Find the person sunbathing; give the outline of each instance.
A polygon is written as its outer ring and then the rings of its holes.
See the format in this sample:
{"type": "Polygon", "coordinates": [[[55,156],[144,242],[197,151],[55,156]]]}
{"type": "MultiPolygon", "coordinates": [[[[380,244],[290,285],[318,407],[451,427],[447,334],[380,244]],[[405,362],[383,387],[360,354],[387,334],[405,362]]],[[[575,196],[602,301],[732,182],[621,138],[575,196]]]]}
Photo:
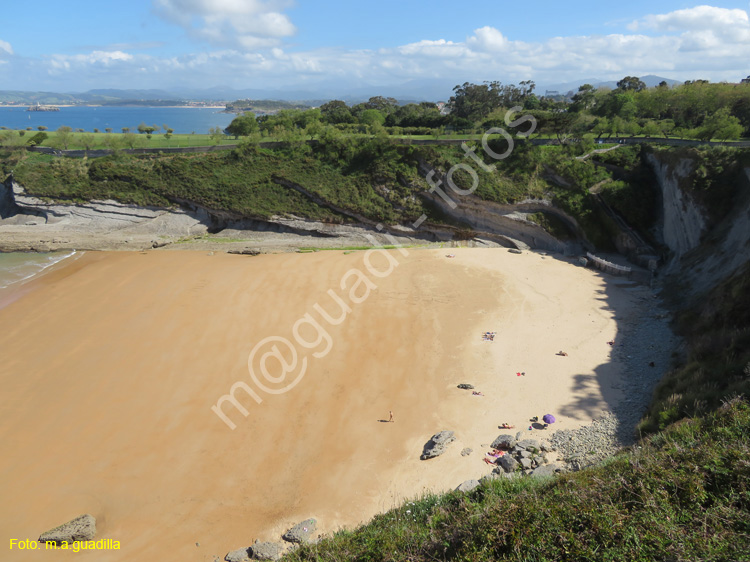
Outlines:
{"type": "Polygon", "coordinates": [[[500,427],[502,429],[512,429],[516,427],[507,423],[503,423],[500,427]]]}
{"type": "Polygon", "coordinates": [[[483,460],[484,460],[484,462],[495,467],[496,463],[495,461],[492,461],[485,457],[483,460]]]}
{"type": "Polygon", "coordinates": [[[473,390],[472,395],[479,396],[484,396],[482,392],[478,391],[474,391],[473,390]]]}
{"type": "Polygon", "coordinates": [[[567,356],[569,355],[565,352],[561,350],[562,351],[560,351],[555,355],[562,356],[567,356]]]}

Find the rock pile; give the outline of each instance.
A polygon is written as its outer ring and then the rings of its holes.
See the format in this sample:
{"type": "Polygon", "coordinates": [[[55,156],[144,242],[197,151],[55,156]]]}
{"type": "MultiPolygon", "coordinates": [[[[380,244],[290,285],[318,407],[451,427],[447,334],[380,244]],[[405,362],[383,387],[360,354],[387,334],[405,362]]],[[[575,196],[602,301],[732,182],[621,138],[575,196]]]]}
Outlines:
{"type": "MultiPolygon", "coordinates": [[[[238,549],[230,552],[224,557],[227,562],[247,562],[251,560],[266,560],[275,561],[280,559],[284,553],[285,547],[283,543],[273,542],[262,542],[256,541],[252,546],[238,549]]],[[[281,539],[296,545],[303,544],[312,544],[317,541],[312,537],[317,528],[317,521],[313,517],[299,523],[285,532],[281,539]]]]}
{"type": "Polygon", "coordinates": [[[517,474],[526,474],[536,477],[549,476],[565,470],[556,464],[549,464],[546,453],[554,450],[550,444],[533,439],[522,439],[523,433],[519,432],[516,436],[508,434],[501,434],[493,442],[491,446],[495,449],[505,451],[505,454],[498,458],[496,462],[497,466],[486,479],[491,479],[503,476],[508,477],[517,474]]]}

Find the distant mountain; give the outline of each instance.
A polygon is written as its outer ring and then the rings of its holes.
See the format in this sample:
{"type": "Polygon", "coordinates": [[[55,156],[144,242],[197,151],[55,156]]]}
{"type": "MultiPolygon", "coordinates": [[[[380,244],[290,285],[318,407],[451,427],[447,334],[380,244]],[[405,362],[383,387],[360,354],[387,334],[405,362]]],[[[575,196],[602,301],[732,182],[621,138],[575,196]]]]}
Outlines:
{"type": "MultiPolygon", "coordinates": [[[[374,96],[393,97],[402,103],[426,101],[447,101],[453,93],[453,88],[467,81],[463,79],[414,79],[399,84],[377,85],[365,82],[334,84],[323,83],[311,84],[305,89],[269,89],[259,88],[237,89],[219,86],[205,89],[96,89],[81,93],[65,93],[14,91],[0,91],[0,103],[42,104],[107,103],[111,104],[120,101],[146,100],[205,101],[228,102],[239,100],[276,100],[302,103],[312,106],[318,106],[332,99],[341,99],[353,105],[374,96]]],[[[581,85],[588,83],[596,87],[616,88],[616,81],[603,81],[594,77],[556,84],[539,84],[536,89],[537,95],[544,95],[546,91],[556,91],[563,95],[577,91],[581,85]]],[[[673,86],[682,82],[658,76],[649,75],[641,77],[648,87],[653,87],[664,81],[673,86]]]]}
{"type": "MultiPolygon", "coordinates": [[[[594,78],[588,78],[562,83],[538,86],[536,90],[537,94],[544,95],[546,91],[556,91],[563,95],[569,92],[577,92],[579,87],[584,84],[590,84],[598,88],[606,88],[615,89],[617,86],[617,80],[606,81],[594,78]]],[[[647,75],[639,78],[650,88],[657,86],[664,80],[670,87],[683,83],[680,81],[653,75],[647,75]]]]}

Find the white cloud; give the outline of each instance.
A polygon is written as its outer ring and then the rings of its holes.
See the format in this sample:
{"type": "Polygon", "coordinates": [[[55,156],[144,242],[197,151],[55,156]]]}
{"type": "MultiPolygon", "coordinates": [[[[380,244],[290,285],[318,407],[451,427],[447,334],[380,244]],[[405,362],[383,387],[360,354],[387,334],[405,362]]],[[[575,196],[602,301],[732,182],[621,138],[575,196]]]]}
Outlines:
{"type": "MultiPolygon", "coordinates": [[[[238,24],[242,18],[270,13],[269,8],[281,9],[282,3],[230,0],[164,0],[159,1],[172,9],[182,8],[183,26],[196,25],[205,36],[220,31],[230,15],[235,19],[231,43],[216,35],[215,42],[222,46],[211,51],[168,57],[159,57],[117,49],[104,49],[76,55],[54,55],[43,60],[24,59],[14,56],[2,72],[17,81],[29,83],[44,72],[58,78],[65,75],[76,90],[98,87],[166,87],[179,86],[204,87],[217,86],[302,89],[317,87],[342,93],[369,84],[381,85],[402,83],[414,79],[435,78],[454,82],[496,80],[508,83],[529,79],[548,84],[584,78],[619,79],[626,75],[656,74],[677,79],[739,80],[748,74],[747,63],[750,58],[750,21],[731,10],[713,9],[706,12],[698,9],[677,12],[642,19],[663,27],[655,32],[642,31],[599,35],[555,37],[535,42],[515,40],[489,25],[475,29],[463,42],[435,37],[398,46],[373,50],[349,50],[338,48],[323,48],[303,51],[292,45],[283,45],[275,36],[254,34],[250,23],[238,24]],[[704,15],[705,27],[695,27],[695,13],[704,15]],[[209,2],[219,11],[210,17],[207,13],[209,2]],[[682,25],[678,33],[664,30],[675,28],[682,25]]],[[[448,92],[436,91],[434,96],[447,96],[448,92]]]]}
{"type": "Polygon", "coordinates": [[[651,29],[662,32],[689,31],[722,31],[737,26],[747,27],[749,23],[748,13],[740,9],[729,9],[703,5],[693,8],[678,10],[667,14],[655,15],[650,15],[629,25],[629,29],[634,30],[642,28],[651,29]]]}
{"type": "Polygon", "coordinates": [[[7,41],[0,40],[0,51],[4,51],[9,54],[13,55],[13,50],[10,44],[11,43],[5,42],[7,41]]]}
{"type": "Polygon", "coordinates": [[[152,0],[155,11],[166,19],[181,26],[193,37],[217,45],[232,46],[239,49],[248,50],[277,46],[283,38],[296,34],[296,28],[282,11],[292,4],[282,0],[152,0]]]}
{"type": "Polygon", "coordinates": [[[508,41],[499,30],[489,26],[486,26],[479,29],[475,30],[474,35],[468,39],[467,43],[471,46],[475,46],[479,50],[496,52],[501,50],[508,45],[508,41]]]}

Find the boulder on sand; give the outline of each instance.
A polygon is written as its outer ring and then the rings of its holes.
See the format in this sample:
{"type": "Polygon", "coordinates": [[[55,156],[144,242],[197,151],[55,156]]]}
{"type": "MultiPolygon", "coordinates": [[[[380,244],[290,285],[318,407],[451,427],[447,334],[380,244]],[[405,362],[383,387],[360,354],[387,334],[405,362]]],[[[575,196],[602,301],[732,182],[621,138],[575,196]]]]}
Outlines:
{"type": "Polygon", "coordinates": [[[491,447],[495,449],[512,449],[516,445],[517,441],[512,435],[506,434],[499,435],[492,443],[491,447]]]}
{"type": "MultiPolygon", "coordinates": [[[[511,473],[515,471],[519,464],[517,460],[513,458],[509,453],[499,458],[499,464],[502,469],[507,473],[511,473]]],[[[497,467],[495,470],[496,471],[500,470],[497,467]]]]}
{"type": "Polygon", "coordinates": [[[93,540],[96,534],[96,520],[91,514],[85,514],[44,533],[39,537],[38,541],[43,543],[50,542],[59,545],[63,543],[71,543],[79,541],[86,541],[93,540]]]}
{"type": "Polygon", "coordinates": [[[420,460],[426,460],[436,457],[444,453],[448,445],[456,439],[453,431],[442,431],[430,437],[432,438],[425,444],[420,460]]]}
{"type": "Polygon", "coordinates": [[[457,388],[468,390],[476,388],[472,385],[467,383],[462,383],[456,386],[459,387],[457,388]]]}
{"type": "Polygon", "coordinates": [[[317,522],[313,517],[297,524],[286,532],[282,537],[286,541],[301,544],[306,544],[312,542],[311,537],[317,527],[317,522]]]}
{"type": "Polygon", "coordinates": [[[252,549],[251,547],[245,547],[229,552],[225,557],[226,562],[247,562],[251,559],[252,549]]]}
{"type": "Polygon", "coordinates": [[[268,560],[275,561],[280,559],[282,555],[282,547],[280,544],[273,542],[256,542],[251,548],[253,560],[268,560]]]}
{"type": "Polygon", "coordinates": [[[479,481],[475,479],[471,479],[473,480],[468,480],[459,485],[456,489],[456,491],[465,492],[463,493],[469,492],[473,490],[480,485],[479,481]]]}

